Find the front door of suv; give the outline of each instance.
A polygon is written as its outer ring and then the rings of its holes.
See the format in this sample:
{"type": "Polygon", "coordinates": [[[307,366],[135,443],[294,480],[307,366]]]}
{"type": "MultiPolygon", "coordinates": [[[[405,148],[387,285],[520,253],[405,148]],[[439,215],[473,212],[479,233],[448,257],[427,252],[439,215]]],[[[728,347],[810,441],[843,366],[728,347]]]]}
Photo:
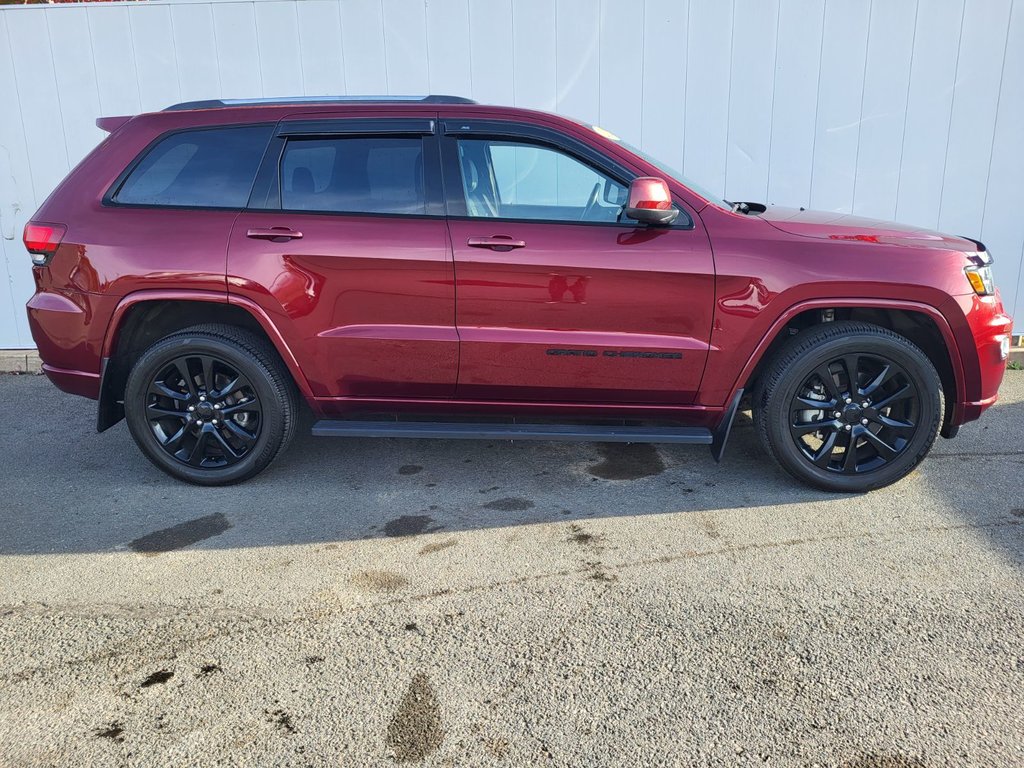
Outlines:
{"type": "Polygon", "coordinates": [[[317,398],[448,398],[454,395],[458,361],[458,340],[454,322],[454,281],[451,251],[443,212],[435,114],[406,112],[400,117],[300,118],[282,121],[257,177],[249,206],[234,223],[228,257],[229,293],[255,301],[271,316],[295,353],[317,398]]]}
{"type": "Polygon", "coordinates": [[[444,121],[443,154],[450,229],[455,259],[458,329],[461,341],[458,398],[527,401],[692,404],[707,360],[714,296],[714,267],[708,239],[698,220],[683,208],[675,226],[648,227],[620,218],[629,182],[634,174],[575,139],[549,130],[515,124],[453,119],[444,121]]]}

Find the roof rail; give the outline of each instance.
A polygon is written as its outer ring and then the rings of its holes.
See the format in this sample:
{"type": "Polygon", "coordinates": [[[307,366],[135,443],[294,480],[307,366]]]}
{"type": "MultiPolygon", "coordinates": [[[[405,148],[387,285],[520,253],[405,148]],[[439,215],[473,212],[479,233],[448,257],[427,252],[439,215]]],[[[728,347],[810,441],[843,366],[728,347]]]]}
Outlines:
{"type": "Polygon", "coordinates": [[[422,95],[416,96],[396,95],[353,96],[344,95],[340,96],[322,96],[276,97],[245,99],[216,99],[185,102],[169,106],[164,111],[216,109],[231,107],[324,104],[342,103],[353,104],[376,103],[412,103],[435,104],[477,104],[474,100],[463,97],[446,95],[422,95]]]}

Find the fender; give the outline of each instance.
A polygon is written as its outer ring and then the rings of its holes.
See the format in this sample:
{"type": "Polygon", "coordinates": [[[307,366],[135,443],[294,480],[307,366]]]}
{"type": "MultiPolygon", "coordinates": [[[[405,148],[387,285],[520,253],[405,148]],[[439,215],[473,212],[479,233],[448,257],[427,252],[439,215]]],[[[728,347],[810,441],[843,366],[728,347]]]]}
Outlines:
{"type": "Polygon", "coordinates": [[[301,393],[307,400],[311,400],[313,396],[308,382],[292,350],[264,310],[255,303],[244,298],[213,291],[167,290],[158,289],[137,291],[126,295],[118,302],[107,325],[102,348],[97,431],[102,432],[123,418],[123,408],[120,403],[113,400],[109,391],[108,364],[115,348],[124,317],[128,310],[139,304],[154,301],[198,301],[238,306],[246,311],[261,327],[284,362],[301,393]]]}
{"type": "Polygon", "coordinates": [[[911,311],[926,315],[934,321],[945,343],[953,371],[957,395],[950,424],[958,424],[965,391],[965,376],[958,344],[947,318],[936,308],[931,305],[910,301],[870,298],[855,298],[846,297],[830,299],[825,298],[802,301],[787,308],[772,324],[753,351],[744,367],[733,383],[727,403],[732,401],[736,393],[746,383],[771,343],[786,324],[799,314],[808,310],[849,307],[854,308],[862,307],[911,311]]]}

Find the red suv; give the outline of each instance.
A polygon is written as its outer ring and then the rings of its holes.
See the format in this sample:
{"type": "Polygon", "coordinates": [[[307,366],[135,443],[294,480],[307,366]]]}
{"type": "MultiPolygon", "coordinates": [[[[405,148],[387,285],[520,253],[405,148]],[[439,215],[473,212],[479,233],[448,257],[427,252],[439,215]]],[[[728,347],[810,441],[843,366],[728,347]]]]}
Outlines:
{"type": "Polygon", "coordinates": [[[24,230],[37,288],[27,307],[46,374],[60,389],[98,400],[99,432],[126,418],[131,434],[152,463],[177,478],[209,486],[240,481],[265,469],[294,433],[302,401],[312,410],[316,435],[705,443],[720,459],[735,412],[748,394],[757,433],[767,452],[794,476],[823,489],[858,492],[888,484],[911,472],[940,433],[949,438],[993,403],[1004,372],[1011,326],[992,281],[990,256],[979,241],[851,216],[720,200],[603,129],[546,113],[480,105],[458,97],[219,101],[184,103],[158,113],[97,120],[110,134],[51,194],[24,230]]]}

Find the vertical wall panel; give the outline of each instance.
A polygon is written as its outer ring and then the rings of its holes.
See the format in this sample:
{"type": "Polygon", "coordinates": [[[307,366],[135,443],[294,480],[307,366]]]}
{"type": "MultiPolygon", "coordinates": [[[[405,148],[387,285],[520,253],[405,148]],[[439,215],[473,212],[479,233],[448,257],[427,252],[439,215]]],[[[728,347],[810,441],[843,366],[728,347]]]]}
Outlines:
{"type": "Polygon", "coordinates": [[[820,63],[824,54],[822,43],[824,8],[820,0],[780,0],[771,138],[771,158],[768,171],[768,203],[803,207],[809,204],[814,150],[820,63]]]}
{"type": "Polygon", "coordinates": [[[170,8],[166,6],[138,4],[129,8],[129,19],[137,76],[141,110],[149,111],[162,109],[181,100],[177,74],[177,64],[173,38],[168,33],[170,26],[170,8]]]}
{"type": "Polygon", "coordinates": [[[964,12],[963,2],[956,0],[940,3],[929,2],[918,14],[913,53],[905,132],[900,170],[896,216],[901,221],[931,227],[937,226],[944,170],[962,19],[964,12]]]}
{"type": "Polygon", "coordinates": [[[420,3],[410,3],[405,0],[384,0],[384,34],[388,76],[390,92],[396,94],[424,94],[429,92],[429,72],[430,62],[427,49],[425,7],[420,3]]]}
{"type": "Polygon", "coordinates": [[[472,98],[484,103],[501,104],[511,104],[514,100],[513,73],[514,69],[514,55],[512,35],[507,33],[512,29],[512,0],[469,0],[470,49],[472,73],[472,98]],[[496,30],[506,32],[496,34],[496,30]]]}
{"type": "Polygon", "coordinates": [[[475,41],[470,36],[468,0],[431,0],[426,4],[427,42],[430,63],[428,92],[467,96],[472,92],[471,50],[475,42],[487,49],[488,37],[475,41]]]}
{"type": "Polygon", "coordinates": [[[212,5],[213,11],[222,96],[226,98],[248,98],[263,96],[262,80],[260,68],[260,52],[256,32],[254,5],[249,3],[216,3],[212,5]]]}
{"type": "Polygon", "coordinates": [[[1020,206],[1022,181],[1024,177],[1024,142],[1022,136],[1024,121],[1024,85],[1020,76],[1024,71],[1024,1],[1016,0],[1012,8],[1000,80],[1001,86],[995,123],[983,218],[979,236],[997,260],[993,270],[1008,308],[1015,308],[1016,329],[1024,331],[1024,219],[1020,206]]]}
{"type": "Polygon", "coordinates": [[[748,201],[764,201],[767,195],[774,86],[774,63],[776,59],[776,37],[778,25],[778,3],[765,0],[736,0],[736,13],[734,19],[731,70],[738,75],[732,78],[729,100],[729,129],[726,162],[726,197],[731,200],[748,201]]]}
{"type": "Polygon", "coordinates": [[[686,85],[684,165],[682,170],[689,178],[718,196],[724,196],[730,84],[733,7],[732,2],[692,2],[690,8],[686,55],[687,76],[686,85]]]}
{"type": "Polygon", "coordinates": [[[556,109],[562,114],[596,124],[600,122],[601,88],[601,15],[592,12],[594,5],[593,0],[559,0],[556,10],[556,109]]]}
{"type": "Polygon", "coordinates": [[[104,136],[93,124],[98,115],[133,114],[183,100],[280,95],[455,93],[490,103],[548,109],[602,125],[680,170],[718,195],[793,206],[804,205],[929,226],[982,238],[997,258],[996,276],[1009,309],[1024,319],[1024,217],[1019,214],[1019,187],[1024,174],[1024,87],[1024,0],[635,0],[162,0],[156,3],[0,7],[0,295],[0,348],[31,345],[22,307],[31,292],[31,275],[20,239],[23,223],[64,174],[104,136]]]}
{"type": "Polygon", "coordinates": [[[643,77],[643,63],[644,3],[625,4],[612,0],[601,0],[600,7],[601,34],[600,109],[598,124],[631,143],[639,144],[641,140],[643,95],[639,82],[643,77]]]}
{"type": "Polygon", "coordinates": [[[99,96],[96,79],[96,71],[92,65],[92,43],[88,36],[82,34],[82,30],[87,28],[86,8],[75,7],[62,14],[52,14],[47,17],[52,57],[60,100],[60,111],[69,164],[73,166],[99,142],[104,134],[94,123],[100,112],[99,96]]]}
{"type": "Polygon", "coordinates": [[[823,57],[820,71],[810,199],[811,207],[825,210],[848,211],[852,208],[862,101],[870,4],[869,0],[846,0],[827,3],[824,24],[823,50],[829,53],[823,57]]]}
{"type": "Polygon", "coordinates": [[[177,54],[179,88],[183,101],[219,98],[223,93],[217,58],[217,41],[214,29],[212,9],[210,5],[189,3],[171,6],[171,30],[177,54]]]}
{"type": "Polygon", "coordinates": [[[382,10],[380,0],[340,0],[342,32],[342,43],[346,88],[349,94],[381,94],[390,92],[388,80],[382,10]]]}
{"type": "Polygon", "coordinates": [[[679,41],[687,40],[687,22],[689,3],[676,0],[649,0],[646,6],[644,21],[643,102],[643,125],[640,145],[647,151],[673,168],[681,171],[683,165],[684,117],[686,77],[686,58],[678,55],[679,41]]]}
{"type": "Polygon", "coordinates": [[[897,194],[914,35],[918,7],[916,2],[874,2],[872,6],[859,136],[858,158],[854,191],[853,210],[857,214],[891,220],[895,215],[897,194]]]}
{"type": "MultiPolygon", "coordinates": [[[[961,36],[945,162],[938,224],[941,228],[957,233],[976,233],[981,229],[986,186],[988,182],[994,125],[1006,46],[1010,7],[1010,0],[987,0],[965,15],[961,36]]],[[[1024,72],[1011,73],[1010,78],[1019,79],[1024,72]]]]}
{"type": "Polygon", "coordinates": [[[514,100],[517,106],[548,110],[554,110],[556,102],[555,75],[556,46],[555,0],[514,0],[512,22],[513,54],[515,65],[513,70],[514,100]]]}
{"type": "MultiPolygon", "coordinates": [[[[319,6],[323,4],[316,0],[311,0],[299,6],[292,2],[268,2],[255,4],[255,22],[260,54],[260,71],[264,94],[270,96],[304,95],[304,87],[299,26],[299,11],[307,6],[319,6]]],[[[330,53],[328,49],[317,52],[326,60],[330,53]]],[[[336,3],[330,2],[332,9],[337,13],[336,3]]]]}

